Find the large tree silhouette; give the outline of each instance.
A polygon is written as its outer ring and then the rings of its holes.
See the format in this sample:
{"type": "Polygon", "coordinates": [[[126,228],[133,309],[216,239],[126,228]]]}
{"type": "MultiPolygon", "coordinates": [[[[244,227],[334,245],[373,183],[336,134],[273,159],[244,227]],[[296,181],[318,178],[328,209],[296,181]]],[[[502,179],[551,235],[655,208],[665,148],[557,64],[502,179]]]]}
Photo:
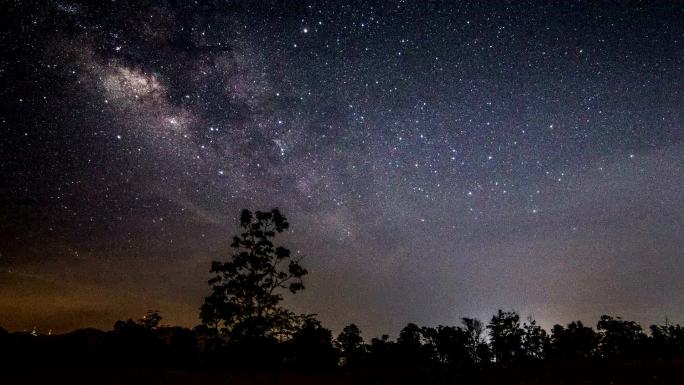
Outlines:
{"type": "Polygon", "coordinates": [[[336,339],[335,344],[340,351],[344,366],[351,367],[360,365],[364,361],[365,357],[368,352],[368,348],[364,343],[360,330],[356,324],[350,324],[343,329],[336,339]]]}
{"type": "Polygon", "coordinates": [[[510,364],[523,356],[523,342],[524,330],[521,328],[519,315],[515,312],[506,312],[499,310],[497,314],[493,316],[487,328],[490,330],[491,346],[492,352],[497,363],[504,364],[510,364]]]}
{"type": "Polygon", "coordinates": [[[642,353],[646,343],[646,335],[644,334],[640,325],[633,321],[628,321],[624,320],[619,317],[614,318],[607,315],[602,315],[597,324],[597,329],[600,335],[599,350],[602,357],[607,359],[626,358],[633,358],[642,353]]]}
{"type": "Polygon", "coordinates": [[[573,321],[565,327],[558,325],[553,326],[551,339],[551,358],[560,362],[568,362],[585,361],[590,359],[595,355],[599,342],[599,335],[590,327],[584,326],[581,321],[573,321]]]}
{"type": "Polygon", "coordinates": [[[287,229],[289,225],[285,217],[276,208],[268,212],[259,212],[253,213],[248,210],[242,210],[240,218],[240,225],[243,231],[239,236],[235,236],[231,246],[235,252],[227,262],[214,261],[210,271],[216,275],[208,281],[212,288],[212,292],[205,300],[200,315],[203,322],[210,326],[219,328],[226,334],[235,339],[273,336],[291,323],[294,314],[279,306],[285,291],[296,293],[304,288],[301,278],[308,273],[300,264],[300,259],[291,257],[290,249],[274,245],[273,238],[287,229]]]}

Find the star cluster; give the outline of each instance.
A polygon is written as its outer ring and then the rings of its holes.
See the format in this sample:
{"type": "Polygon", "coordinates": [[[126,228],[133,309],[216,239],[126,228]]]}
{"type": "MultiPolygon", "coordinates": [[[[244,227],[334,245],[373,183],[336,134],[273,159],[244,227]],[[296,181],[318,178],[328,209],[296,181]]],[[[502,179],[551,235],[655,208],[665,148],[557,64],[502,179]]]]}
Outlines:
{"type": "Polygon", "coordinates": [[[491,2],[397,2],[163,2],[159,3],[44,1],[33,4],[10,3],[2,30],[0,145],[2,180],[1,288],[11,294],[0,301],[0,314],[15,314],[0,321],[13,329],[38,325],[58,330],[90,325],[109,327],[114,320],[160,307],[169,323],[196,324],[210,261],[225,255],[239,209],[281,208],[293,225],[286,243],[302,255],[311,272],[307,291],[289,304],[298,311],[316,313],[334,329],[353,321],[371,332],[394,331],[407,322],[452,324],[463,315],[486,317],[498,308],[514,308],[549,323],[615,312],[646,321],[651,317],[681,318],[684,313],[672,304],[684,301],[682,250],[684,246],[684,129],[684,33],[682,4],[495,1],[491,2]]]}

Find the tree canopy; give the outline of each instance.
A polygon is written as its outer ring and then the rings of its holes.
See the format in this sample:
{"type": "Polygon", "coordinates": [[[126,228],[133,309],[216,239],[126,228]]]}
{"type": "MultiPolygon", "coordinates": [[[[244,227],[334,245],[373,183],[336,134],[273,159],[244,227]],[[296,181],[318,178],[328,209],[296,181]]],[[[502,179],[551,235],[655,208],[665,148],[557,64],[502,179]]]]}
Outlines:
{"type": "Polygon", "coordinates": [[[285,292],[295,293],[304,289],[302,278],[308,272],[300,265],[301,257],[293,258],[289,249],[282,246],[276,246],[273,241],[276,236],[288,229],[289,225],[284,215],[277,209],[266,212],[257,211],[253,213],[247,209],[241,211],[240,220],[241,233],[233,238],[232,247],[234,252],[227,261],[213,261],[210,272],[215,276],[209,280],[212,291],[201,308],[200,317],[205,324],[215,327],[234,338],[272,337],[284,331],[292,322],[294,314],[279,305],[285,292]]]}

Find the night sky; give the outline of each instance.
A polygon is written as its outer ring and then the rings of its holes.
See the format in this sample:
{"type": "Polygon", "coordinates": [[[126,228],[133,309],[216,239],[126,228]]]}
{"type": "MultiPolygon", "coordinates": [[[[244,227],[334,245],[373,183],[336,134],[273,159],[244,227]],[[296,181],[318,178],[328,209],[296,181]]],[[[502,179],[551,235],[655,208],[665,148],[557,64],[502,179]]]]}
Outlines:
{"type": "Polygon", "coordinates": [[[368,338],[384,332],[395,335],[405,323],[456,325],[464,315],[487,320],[499,307],[533,316],[545,326],[580,319],[592,324],[604,312],[643,322],[684,322],[684,6],[682,2],[369,1],[349,2],[259,1],[73,2],[65,1],[2,1],[0,27],[0,325],[10,330],[66,331],[87,326],[110,329],[116,319],[139,318],[148,308],[161,310],[165,324],[197,325],[200,305],[207,294],[210,262],[228,256],[240,209],[266,210],[278,206],[292,225],[282,242],[304,257],[307,289],[286,302],[297,313],[314,313],[334,331],[354,321],[368,338]]]}

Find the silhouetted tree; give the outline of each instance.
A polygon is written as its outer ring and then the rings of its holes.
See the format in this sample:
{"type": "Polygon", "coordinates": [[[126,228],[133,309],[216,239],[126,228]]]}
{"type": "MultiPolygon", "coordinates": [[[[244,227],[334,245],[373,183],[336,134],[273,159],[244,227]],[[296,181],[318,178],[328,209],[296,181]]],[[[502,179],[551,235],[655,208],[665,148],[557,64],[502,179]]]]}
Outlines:
{"type": "Polygon", "coordinates": [[[336,347],[340,350],[343,365],[349,367],[353,367],[361,365],[365,361],[368,350],[361,335],[361,332],[357,325],[351,324],[344,327],[342,331],[338,336],[335,342],[336,347]]]}
{"type": "Polygon", "coordinates": [[[148,310],[146,314],[142,318],[138,320],[138,324],[148,329],[152,330],[157,328],[162,318],[160,312],[157,310],[148,310]]]}
{"type": "Polygon", "coordinates": [[[520,316],[515,312],[505,312],[500,309],[496,315],[494,315],[487,327],[490,331],[491,345],[492,353],[497,363],[504,364],[510,364],[522,357],[524,353],[523,346],[523,341],[524,331],[520,325],[520,316]]]}
{"type": "Polygon", "coordinates": [[[459,367],[473,362],[469,349],[469,337],[466,331],[459,327],[445,326],[440,325],[435,328],[422,328],[423,335],[427,342],[425,345],[432,347],[429,351],[433,353],[432,360],[446,367],[459,367]]]}
{"type": "Polygon", "coordinates": [[[111,362],[117,365],[142,367],[147,366],[157,366],[161,364],[163,357],[164,343],[146,323],[142,322],[136,322],[129,318],[127,321],[120,320],[115,323],[114,330],[105,335],[105,350],[111,362]]]}
{"type": "Polygon", "coordinates": [[[430,347],[424,347],[422,340],[424,330],[423,330],[414,323],[409,323],[401,330],[398,338],[397,339],[397,351],[399,355],[399,364],[403,366],[408,365],[421,365],[426,363],[430,356],[430,347]]]}
{"type": "Polygon", "coordinates": [[[417,325],[413,323],[409,323],[401,330],[398,338],[397,339],[397,344],[403,349],[409,351],[416,352],[420,350],[421,344],[421,329],[417,325]]]}
{"type": "Polygon", "coordinates": [[[330,330],[323,327],[320,322],[311,316],[307,316],[303,321],[301,326],[287,343],[289,350],[289,354],[292,358],[292,363],[297,367],[312,370],[321,370],[330,369],[336,367],[339,359],[337,352],[333,345],[332,334],[330,330]]]}
{"type": "Polygon", "coordinates": [[[529,318],[527,322],[524,323],[523,328],[523,348],[525,356],[528,360],[539,361],[545,358],[550,346],[550,338],[544,329],[537,325],[535,320],[529,318]]]}
{"type": "Polygon", "coordinates": [[[285,290],[295,293],[303,289],[302,277],[308,273],[300,264],[300,259],[293,259],[289,250],[281,246],[275,246],[272,241],[276,234],[281,233],[287,229],[289,225],[286,218],[276,209],[269,212],[258,211],[254,214],[248,210],[242,210],[240,218],[240,225],[243,231],[239,236],[235,236],[231,246],[236,251],[228,262],[213,261],[211,271],[217,275],[208,282],[212,287],[212,292],[206,299],[200,315],[203,322],[214,327],[219,327],[234,339],[273,336],[278,332],[278,328],[290,321],[292,313],[279,306],[285,290]]]}
{"type": "Polygon", "coordinates": [[[467,349],[469,353],[471,362],[476,363],[490,362],[490,354],[489,347],[486,341],[485,334],[485,328],[483,324],[480,320],[472,318],[462,318],[462,322],[467,338],[467,349]]]}
{"type": "Polygon", "coordinates": [[[584,326],[581,321],[576,321],[568,324],[565,328],[560,325],[554,325],[551,335],[551,347],[550,352],[551,356],[555,361],[564,362],[586,361],[594,356],[598,347],[599,337],[595,331],[590,327],[584,326]]]}
{"type": "Polygon", "coordinates": [[[608,359],[629,358],[636,358],[646,346],[646,335],[644,334],[640,325],[633,321],[627,321],[623,320],[619,317],[614,318],[603,314],[598,321],[597,328],[600,334],[600,341],[599,348],[601,356],[608,359]]]}
{"type": "Polygon", "coordinates": [[[652,356],[662,358],[666,358],[670,359],[680,357],[684,357],[684,328],[679,325],[671,325],[667,323],[664,325],[651,325],[650,328],[651,333],[650,346],[649,350],[652,356]]]}
{"type": "Polygon", "coordinates": [[[389,336],[387,334],[383,334],[380,338],[372,338],[369,348],[370,353],[369,358],[372,366],[378,368],[384,368],[397,366],[397,344],[394,342],[389,340],[389,336]]]}

